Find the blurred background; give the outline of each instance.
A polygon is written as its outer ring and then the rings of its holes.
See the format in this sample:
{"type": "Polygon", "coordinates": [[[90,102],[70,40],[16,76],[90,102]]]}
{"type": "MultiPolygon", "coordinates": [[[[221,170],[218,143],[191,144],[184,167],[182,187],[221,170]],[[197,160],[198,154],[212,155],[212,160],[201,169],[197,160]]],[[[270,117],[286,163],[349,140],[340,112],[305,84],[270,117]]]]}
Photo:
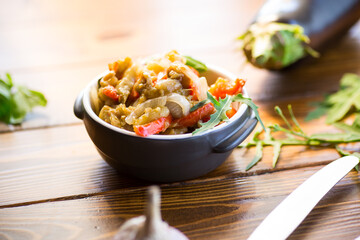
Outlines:
{"type": "MultiPolygon", "coordinates": [[[[319,95],[319,88],[324,92],[337,90],[338,81],[344,72],[360,72],[360,34],[359,24],[355,25],[348,34],[323,52],[321,59],[309,59],[304,63],[305,67],[290,68],[284,72],[272,72],[255,68],[249,65],[244,65],[245,59],[239,49],[239,42],[235,39],[245,31],[264,1],[260,0],[249,1],[243,0],[172,0],[134,0],[130,1],[120,0],[87,1],[83,0],[67,1],[53,0],[16,0],[12,1],[0,0],[0,74],[10,72],[16,82],[25,84],[32,88],[43,92],[48,99],[48,105],[45,109],[37,108],[27,119],[22,128],[47,125],[66,124],[79,121],[73,116],[72,109],[73,101],[81,90],[92,78],[106,69],[108,63],[125,56],[138,57],[175,49],[182,53],[198,58],[206,63],[220,66],[247,80],[246,86],[251,96],[257,101],[267,101],[275,98],[286,99],[307,96],[319,95]]],[[[8,130],[9,126],[1,124],[0,130],[8,130]]]]}
{"type": "MultiPolygon", "coordinates": [[[[208,1],[204,0],[196,1],[136,0],[132,1],[118,0],[87,1],[83,0],[70,1],[21,0],[10,1],[2,0],[0,11],[0,74],[10,72],[17,83],[26,83],[29,87],[43,92],[48,99],[48,105],[46,109],[36,109],[27,119],[22,127],[72,123],[76,120],[72,113],[72,104],[77,95],[93,77],[107,69],[107,64],[125,56],[138,57],[164,52],[175,49],[182,53],[195,56],[205,62],[219,65],[225,67],[231,71],[236,71],[240,64],[242,56],[236,49],[236,43],[235,39],[247,26],[257,7],[263,1],[208,1]],[[57,113],[61,108],[61,114],[57,113]],[[31,117],[36,114],[36,118],[31,117]]],[[[0,129],[7,129],[8,126],[1,125],[0,129]]]]}
{"type": "MultiPolygon", "coordinates": [[[[324,94],[337,91],[342,75],[347,72],[360,74],[360,23],[355,24],[351,29],[321,51],[321,58],[308,58],[283,71],[272,71],[256,68],[246,62],[236,38],[245,31],[258,11],[265,1],[260,0],[70,0],[0,0],[0,77],[10,72],[15,82],[43,92],[49,102],[45,108],[39,107],[29,114],[21,125],[7,125],[0,122],[0,208],[1,239],[11,239],[7,235],[22,239],[111,239],[123,220],[143,213],[143,190],[147,184],[120,176],[101,159],[86,132],[82,122],[73,115],[74,100],[85,86],[94,78],[108,68],[108,64],[126,56],[136,58],[169,51],[173,49],[209,64],[217,65],[247,80],[246,87],[251,97],[259,107],[260,114],[266,125],[282,121],[274,112],[274,106],[278,105],[284,109],[291,103],[296,116],[307,134],[322,131],[327,127],[323,118],[305,124],[304,118],[311,108],[310,103],[321,100],[324,94]]],[[[201,178],[185,183],[163,185],[164,219],[187,234],[192,239],[245,239],[264,217],[293,189],[321,167],[340,156],[335,150],[310,148],[306,146],[289,146],[283,152],[275,170],[272,166],[273,148],[264,148],[264,157],[251,172],[245,172],[245,167],[255,155],[255,150],[236,149],[221,167],[201,178]]],[[[342,239],[359,233],[359,175],[355,172],[318,206],[317,210],[299,230],[296,239],[342,239]]]]}

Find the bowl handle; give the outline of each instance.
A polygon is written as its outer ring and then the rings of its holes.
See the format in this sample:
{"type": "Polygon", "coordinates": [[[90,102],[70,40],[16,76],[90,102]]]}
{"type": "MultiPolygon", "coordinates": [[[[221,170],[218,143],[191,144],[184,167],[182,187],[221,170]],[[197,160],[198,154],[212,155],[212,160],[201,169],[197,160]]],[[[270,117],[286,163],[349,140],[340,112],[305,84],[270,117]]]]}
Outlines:
{"type": "Polygon", "coordinates": [[[75,116],[82,120],[84,117],[84,111],[83,100],[82,102],[84,93],[83,90],[78,96],[75,101],[73,109],[74,111],[75,116]]]}
{"type": "Polygon", "coordinates": [[[222,141],[213,148],[213,151],[217,153],[223,153],[231,150],[238,146],[241,142],[245,140],[255,127],[258,121],[257,120],[252,110],[252,114],[251,116],[245,124],[240,126],[240,130],[238,130],[238,129],[234,131],[234,134],[229,135],[226,139],[222,141]]]}

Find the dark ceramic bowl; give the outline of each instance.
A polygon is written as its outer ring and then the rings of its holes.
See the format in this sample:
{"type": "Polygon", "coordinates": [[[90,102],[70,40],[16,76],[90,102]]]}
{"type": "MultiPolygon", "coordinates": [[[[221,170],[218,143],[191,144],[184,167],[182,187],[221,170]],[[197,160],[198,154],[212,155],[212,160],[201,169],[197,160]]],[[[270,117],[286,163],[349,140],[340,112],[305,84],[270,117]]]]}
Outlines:
{"type": "MultiPolygon", "coordinates": [[[[107,163],[121,173],[146,180],[158,182],[170,182],[179,181],[196,178],[213,170],[223,163],[231,153],[233,149],[237,146],[249,135],[256,125],[257,121],[253,112],[247,105],[242,104],[237,112],[229,121],[218,126],[211,130],[195,136],[191,134],[169,135],[154,135],[146,137],[141,137],[132,132],[113,126],[100,119],[94,111],[93,103],[91,101],[90,93],[98,88],[97,80],[107,73],[103,73],[91,81],[78,97],[75,102],[74,107],[74,112],[77,117],[83,120],[88,133],[101,156],[107,163]]],[[[223,70],[213,67],[209,67],[209,70],[203,74],[207,79],[210,86],[219,76],[230,79],[235,79],[235,76],[223,70]]],[[[247,96],[245,88],[242,95],[247,96]]]]}

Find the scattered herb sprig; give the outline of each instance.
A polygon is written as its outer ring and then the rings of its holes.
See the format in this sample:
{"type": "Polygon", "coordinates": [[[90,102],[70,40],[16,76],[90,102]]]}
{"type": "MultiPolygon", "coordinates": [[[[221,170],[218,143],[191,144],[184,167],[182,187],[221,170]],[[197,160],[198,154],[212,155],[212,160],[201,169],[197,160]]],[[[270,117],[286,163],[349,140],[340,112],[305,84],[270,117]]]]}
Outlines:
{"type": "Polygon", "coordinates": [[[320,117],[326,114],[326,123],[332,124],[341,120],[348,114],[352,112],[360,111],[360,76],[353,74],[349,73],[344,75],[340,81],[340,88],[336,93],[325,96],[324,101],[315,103],[312,104],[316,107],[315,110],[309,113],[305,120],[309,121],[320,117]]]}
{"type": "MultiPolygon", "coordinates": [[[[249,170],[261,160],[263,156],[262,150],[264,146],[273,146],[273,161],[272,166],[275,167],[277,163],[281,150],[282,146],[313,146],[333,148],[337,150],[340,155],[349,155],[353,154],[344,150],[338,145],[345,143],[357,142],[360,141],[360,129],[358,126],[354,126],[355,122],[351,125],[343,123],[336,125],[340,129],[344,131],[340,133],[319,133],[310,135],[304,132],[298,123],[293,113],[291,105],[288,105],[288,110],[291,117],[291,123],[283,114],[281,109],[277,106],[275,108],[276,113],[282,118],[286,125],[286,128],[276,124],[268,126],[265,131],[261,129],[260,131],[255,132],[252,138],[249,142],[241,144],[239,147],[243,147],[247,148],[252,147],[256,147],[256,151],[255,156],[251,162],[247,165],[246,170],[249,170]],[[286,137],[280,139],[273,136],[274,132],[282,132],[286,134],[286,137]],[[261,138],[262,134],[265,135],[261,138]]],[[[356,156],[360,154],[356,153],[356,156]]]]}
{"type": "Polygon", "coordinates": [[[0,78],[0,121],[4,122],[8,124],[20,124],[24,119],[27,113],[31,111],[35,106],[46,106],[47,101],[43,94],[37,91],[32,90],[24,86],[14,84],[10,74],[6,74],[6,78],[0,78]]]}
{"type": "Polygon", "coordinates": [[[211,93],[207,92],[207,99],[200,102],[191,109],[193,111],[207,103],[210,102],[215,106],[216,112],[210,115],[210,120],[201,124],[201,127],[197,129],[192,133],[193,135],[201,133],[211,129],[216,126],[223,121],[225,122],[229,120],[226,114],[227,110],[231,109],[231,103],[235,101],[248,105],[254,112],[256,117],[261,124],[264,129],[266,128],[260,118],[258,111],[258,107],[254,104],[250,98],[246,98],[241,94],[230,96],[228,95],[223,99],[220,98],[219,101],[214,98],[211,93]]]}
{"type": "MultiPolygon", "coordinates": [[[[250,98],[245,98],[242,94],[238,94],[233,96],[228,95],[223,99],[216,100],[211,94],[212,93],[207,92],[207,99],[200,102],[193,106],[190,110],[190,113],[210,102],[215,106],[216,112],[210,116],[210,120],[204,123],[201,123],[201,127],[192,132],[193,135],[198,134],[211,129],[216,126],[223,121],[225,122],[229,120],[226,114],[227,110],[231,109],[231,103],[235,101],[245,104],[252,108],[254,112],[256,117],[261,124],[264,129],[266,128],[260,118],[258,111],[257,112],[258,107],[254,104],[250,98]]],[[[184,56],[186,60],[186,65],[191,66],[199,72],[203,72],[207,71],[207,66],[203,63],[189,56],[184,56]]]]}
{"type": "MultiPolygon", "coordinates": [[[[316,103],[317,108],[308,114],[306,120],[311,120],[327,114],[327,123],[342,131],[338,133],[319,133],[310,135],[305,133],[302,129],[294,115],[291,105],[287,105],[291,120],[289,121],[283,114],[281,109],[277,106],[275,108],[276,113],[280,116],[287,127],[283,127],[278,124],[274,124],[267,127],[264,131],[262,130],[255,132],[251,140],[239,146],[247,148],[256,147],[256,151],[255,156],[251,162],[247,165],[246,170],[250,169],[262,159],[263,155],[262,151],[264,146],[273,146],[273,167],[275,167],[279,157],[282,146],[298,145],[326,147],[336,149],[340,155],[344,156],[353,155],[360,158],[360,153],[356,152],[349,152],[340,147],[340,145],[355,142],[360,142],[360,77],[354,74],[345,74],[340,83],[340,90],[333,94],[326,96],[323,102],[316,103]],[[341,121],[350,114],[354,114],[354,119],[351,125],[341,121]],[[281,132],[285,133],[286,137],[280,139],[273,136],[274,132],[281,132]]],[[[359,172],[359,164],[356,168],[359,172]]]]}

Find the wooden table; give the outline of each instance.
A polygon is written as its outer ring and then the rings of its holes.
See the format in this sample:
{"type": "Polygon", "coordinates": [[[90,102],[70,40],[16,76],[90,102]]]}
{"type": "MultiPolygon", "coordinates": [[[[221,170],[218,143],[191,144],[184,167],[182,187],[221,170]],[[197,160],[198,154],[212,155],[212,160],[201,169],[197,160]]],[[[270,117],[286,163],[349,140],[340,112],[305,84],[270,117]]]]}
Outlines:
{"type": "MultiPolygon", "coordinates": [[[[82,122],[75,118],[72,112],[73,103],[76,96],[92,77],[106,69],[108,63],[125,56],[138,57],[174,49],[201,59],[205,62],[221,66],[247,80],[246,86],[251,96],[260,107],[261,116],[266,123],[281,122],[273,110],[274,106],[292,104],[296,114],[305,130],[311,133],[326,130],[324,118],[310,122],[303,121],[310,108],[308,103],[322,98],[322,94],[337,90],[339,80],[345,72],[360,73],[360,24],[355,25],[349,33],[324,51],[320,59],[310,59],[282,72],[270,72],[247,65],[243,67],[244,58],[238,50],[238,43],[234,40],[246,27],[263,1],[230,0],[226,1],[168,1],[164,0],[142,1],[138,0],[126,1],[105,0],[101,1],[45,1],[31,0],[27,1],[3,1],[0,10],[0,73],[10,72],[15,81],[44,92],[48,99],[48,107],[35,109],[21,126],[0,125],[0,239],[111,239],[120,225],[127,219],[143,214],[145,191],[150,183],[120,176],[100,158],[86,132],[82,122]]],[[[296,147],[285,147],[282,152],[276,169],[271,166],[272,148],[265,148],[265,158],[249,172],[244,169],[254,155],[254,150],[236,149],[222,166],[205,176],[193,180],[161,185],[163,218],[170,224],[181,230],[191,239],[246,239],[267,214],[303,181],[325,165],[339,156],[335,151],[327,149],[296,147]]],[[[353,170],[330,191],[292,235],[289,239],[353,239],[360,235],[360,175],[353,170]]]]}

